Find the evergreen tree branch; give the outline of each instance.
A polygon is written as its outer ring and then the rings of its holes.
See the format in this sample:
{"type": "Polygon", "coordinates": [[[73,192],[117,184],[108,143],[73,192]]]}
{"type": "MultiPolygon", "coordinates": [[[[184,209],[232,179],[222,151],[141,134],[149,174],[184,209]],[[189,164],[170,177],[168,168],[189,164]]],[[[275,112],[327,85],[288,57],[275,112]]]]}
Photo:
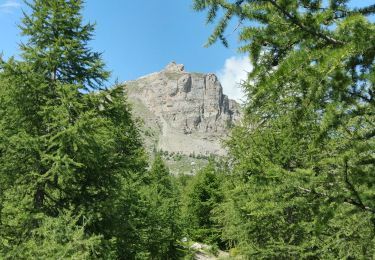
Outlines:
{"type": "MultiPolygon", "coordinates": [[[[368,211],[372,213],[373,214],[375,214],[375,209],[365,205],[361,202],[355,200],[351,198],[344,198],[343,201],[345,203],[350,204],[359,208],[365,211],[368,211]]],[[[321,197],[327,198],[332,201],[339,201],[339,199],[335,198],[332,197],[327,194],[321,192],[317,192],[317,191],[313,189],[309,189],[301,187],[296,187],[300,190],[305,193],[316,195],[316,196],[321,197]]]]}
{"type": "Polygon", "coordinates": [[[354,10],[353,13],[359,13],[363,15],[367,15],[374,14],[375,12],[375,4],[372,4],[372,5],[354,10]]]}
{"type": "Polygon", "coordinates": [[[352,10],[353,11],[339,11],[341,12],[340,14],[335,16],[335,17],[333,18],[338,19],[344,18],[350,15],[359,14],[366,16],[370,15],[375,13],[375,4],[372,5],[352,10]]]}
{"type": "Polygon", "coordinates": [[[278,4],[276,0],[269,0],[270,3],[278,10],[283,14],[285,18],[304,31],[312,35],[320,38],[331,44],[336,45],[342,45],[345,43],[341,41],[333,38],[319,31],[316,31],[311,29],[299,20],[298,18],[291,14],[278,4]]]}
{"type": "Polygon", "coordinates": [[[364,210],[369,210],[375,213],[375,209],[371,209],[370,207],[364,205],[359,193],[356,189],[354,185],[350,182],[349,176],[349,172],[348,161],[349,160],[345,159],[344,166],[344,176],[345,182],[348,188],[356,199],[355,201],[356,203],[355,205],[363,209],[364,210]]]}

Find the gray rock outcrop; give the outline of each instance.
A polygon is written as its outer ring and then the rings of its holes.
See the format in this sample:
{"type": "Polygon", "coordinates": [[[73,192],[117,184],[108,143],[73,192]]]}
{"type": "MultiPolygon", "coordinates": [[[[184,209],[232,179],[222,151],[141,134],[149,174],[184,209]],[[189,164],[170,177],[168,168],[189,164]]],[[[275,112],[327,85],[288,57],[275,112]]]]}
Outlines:
{"type": "Polygon", "coordinates": [[[223,155],[226,151],[222,148],[221,141],[227,136],[230,126],[238,122],[241,116],[239,104],[235,100],[230,100],[227,96],[223,94],[223,89],[216,75],[212,74],[190,73],[186,72],[183,65],[172,62],[165,67],[162,71],[145,76],[133,81],[129,81],[124,84],[130,101],[135,105],[134,113],[145,121],[145,126],[149,129],[153,136],[153,144],[156,148],[171,152],[179,152],[185,154],[216,154],[223,155]]]}

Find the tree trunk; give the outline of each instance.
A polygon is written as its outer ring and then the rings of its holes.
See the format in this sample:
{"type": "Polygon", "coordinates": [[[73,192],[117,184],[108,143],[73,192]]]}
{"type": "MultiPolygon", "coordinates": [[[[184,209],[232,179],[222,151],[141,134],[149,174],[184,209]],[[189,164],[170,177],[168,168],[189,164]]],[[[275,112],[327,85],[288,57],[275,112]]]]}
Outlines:
{"type": "Polygon", "coordinates": [[[36,194],[35,192],[34,201],[34,207],[37,209],[41,209],[43,207],[45,195],[44,188],[44,184],[38,184],[36,194]]]}

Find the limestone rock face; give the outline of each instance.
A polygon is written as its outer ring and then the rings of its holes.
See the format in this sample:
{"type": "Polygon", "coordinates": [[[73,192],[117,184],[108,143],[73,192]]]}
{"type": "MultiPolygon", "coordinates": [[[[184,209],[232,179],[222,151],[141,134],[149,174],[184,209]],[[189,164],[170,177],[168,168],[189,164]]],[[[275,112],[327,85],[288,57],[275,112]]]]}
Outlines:
{"type": "Polygon", "coordinates": [[[184,71],[184,66],[176,63],[172,62],[162,71],[145,76],[133,81],[126,82],[125,86],[129,99],[135,105],[134,112],[136,115],[144,120],[145,124],[154,135],[155,147],[170,152],[179,152],[185,154],[225,154],[225,150],[221,147],[221,140],[227,136],[230,126],[238,122],[241,116],[239,104],[235,101],[228,98],[223,92],[222,87],[216,75],[212,74],[190,73],[184,71]]]}

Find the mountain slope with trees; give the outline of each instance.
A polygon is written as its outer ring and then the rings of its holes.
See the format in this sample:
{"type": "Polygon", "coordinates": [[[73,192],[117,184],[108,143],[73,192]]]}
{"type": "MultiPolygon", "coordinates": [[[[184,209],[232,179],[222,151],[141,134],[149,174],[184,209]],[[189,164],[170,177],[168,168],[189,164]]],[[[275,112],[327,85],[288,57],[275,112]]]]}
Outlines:
{"type": "Polygon", "coordinates": [[[87,46],[94,34],[94,26],[83,22],[81,0],[34,0],[29,3],[20,27],[27,42],[20,45],[22,52],[19,60],[12,58],[0,61],[0,259],[192,259],[220,253],[232,259],[373,259],[375,255],[375,96],[375,26],[373,20],[375,5],[355,9],[344,0],[212,0],[194,0],[194,9],[208,12],[207,22],[219,21],[207,45],[220,41],[226,46],[225,30],[232,19],[239,19],[238,31],[243,46],[239,49],[249,55],[254,67],[243,87],[248,96],[243,123],[234,127],[226,144],[229,153],[227,158],[211,158],[210,163],[195,175],[172,175],[158,152],[149,160],[144,149],[138,122],[132,118],[131,108],[121,85],[105,89],[109,73],[105,70],[101,55],[87,46]]]}

